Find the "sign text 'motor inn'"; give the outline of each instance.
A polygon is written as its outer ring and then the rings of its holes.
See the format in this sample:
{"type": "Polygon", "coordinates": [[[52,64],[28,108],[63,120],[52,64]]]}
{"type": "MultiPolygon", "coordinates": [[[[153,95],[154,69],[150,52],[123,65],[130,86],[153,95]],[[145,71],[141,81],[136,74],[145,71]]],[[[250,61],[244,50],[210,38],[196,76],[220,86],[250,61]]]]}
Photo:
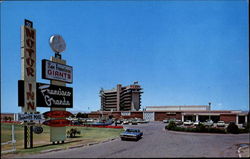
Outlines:
{"type": "Polygon", "coordinates": [[[24,80],[24,101],[25,99],[23,110],[25,112],[35,112],[36,110],[36,30],[28,26],[22,26],[21,29],[21,54],[22,74],[22,80],[24,80]]]}

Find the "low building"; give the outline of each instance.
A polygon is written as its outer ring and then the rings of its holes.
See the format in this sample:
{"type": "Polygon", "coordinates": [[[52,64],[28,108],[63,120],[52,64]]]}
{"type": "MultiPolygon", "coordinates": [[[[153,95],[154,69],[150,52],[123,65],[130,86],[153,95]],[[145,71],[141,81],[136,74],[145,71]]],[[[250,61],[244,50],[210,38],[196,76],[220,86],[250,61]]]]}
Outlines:
{"type": "Polygon", "coordinates": [[[184,105],[186,106],[146,106],[146,111],[208,111],[212,108],[209,108],[212,106],[208,105],[186,105],[188,106],[184,105]]]}
{"type": "Polygon", "coordinates": [[[18,116],[14,113],[1,113],[1,121],[15,121],[16,120],[16,116],[18,116]]]}
{"type": "Polygon", "coordinates": [[[211,105],[209,104],[210,105],[196,106],[156,106],[158,107],[148,106],[147,105],[146,110],[142,111],[100,111],[92,112],[91,111],[90,116],[98,118],[99,117],[103,116],[112,117],[117,119],[138,118],[144,119],[150,121],[161,121],[167,119],[175,119],[183,121],[183,122],[187,120],[195,121],[199,121],[203,122],[207,120],[212,120],[215,122],[217,122],[221,120],[225,122],[226,123],[234,122],[237,124],[249,123],[250,122],[249,115],[250,115],[249,111],[245,111],[223,110],[211,110],[211,105]]]}

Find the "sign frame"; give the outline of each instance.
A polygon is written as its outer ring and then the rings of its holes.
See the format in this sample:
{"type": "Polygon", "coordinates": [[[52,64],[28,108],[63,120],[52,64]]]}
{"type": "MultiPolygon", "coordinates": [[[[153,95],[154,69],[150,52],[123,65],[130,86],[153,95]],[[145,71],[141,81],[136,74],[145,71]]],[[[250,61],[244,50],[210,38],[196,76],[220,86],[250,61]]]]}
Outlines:
{"type": "Polygon", "coordinates": [[[42,61],[42,78],[45,79],[50,80],[54,80],[63,82],[72,84],[73,82],[73,67],[68,65],[62,64],[48,60],[44,59],[42,61]],[[62,71],[58,70],[58,68],[60,69],[65,68],[69,68],[67,69],[71,72],[69,73],[66,71],[62,71]],[[52,75],[49,75],[48,72],[50,71],[52,75]],[[64,77],[59,77],[59,75],[62,76],[66,76],[64,77]],[[70,76],[71,77],[67,79],[68,76],[70,76]],[[53,74],[57,74],[58,75],[53,75],[53,74]]]}
{"type": "Polygon", "coordinates": [[[48,120],[43,122],[43,124],[48,126],[55,127],[63,127],[67,126],[71,124],[71,121],[66,119],[51,119],[53,120],[48,120]]]}
{"type": "Polygon", "coordinates": [[[42,116],[42,114],[38,114],[30,113],[29,114],[25,113],[18,113],[18,121],[38,121],[43,119],[42,116]]]}
{"type": "MultiPolygon", "coordinates": [[[[41,83],[36,83],[36,93],[37,97],[36,99],[37,107],[44,107],[51,108],[49,107],[58,108],[73,108],[73,88],[71,87],[60,86],[56,85],[41,83]],[[57,90],[52,90],[54,89],[59,89],[57,90]],[[48,104],[51,103],[51,105],[48,104]],[[66,96],[61,96],[64,95],[66,96]],[[46,93],[47,91],[47,95],[46,93]]],[[[24,97],[22,93],[24,88],[24,82],[23,80],[19,80],[18,83],[18,105],[22,107],[24,104],[24,97]]]]}
{"type": "Polygon", "coordinates": [[[70,113],[72,112],[61,110],[56,110],[52,111],[49,111],[42,114],[46,117],[55,118],[59,118],[68,117],[74,114],[70,113]]]}

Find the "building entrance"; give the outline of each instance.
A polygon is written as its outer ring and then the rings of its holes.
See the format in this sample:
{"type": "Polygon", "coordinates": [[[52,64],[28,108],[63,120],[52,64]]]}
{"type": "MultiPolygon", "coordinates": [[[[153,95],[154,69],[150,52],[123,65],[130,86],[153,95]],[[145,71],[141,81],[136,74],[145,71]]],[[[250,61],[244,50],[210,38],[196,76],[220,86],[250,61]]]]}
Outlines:
{"type": "Polygon", "coordinates": [[[144,120],[153,121],[155,120],[155,116],[154,112],[143,112],[143,118],[144,120]]]}

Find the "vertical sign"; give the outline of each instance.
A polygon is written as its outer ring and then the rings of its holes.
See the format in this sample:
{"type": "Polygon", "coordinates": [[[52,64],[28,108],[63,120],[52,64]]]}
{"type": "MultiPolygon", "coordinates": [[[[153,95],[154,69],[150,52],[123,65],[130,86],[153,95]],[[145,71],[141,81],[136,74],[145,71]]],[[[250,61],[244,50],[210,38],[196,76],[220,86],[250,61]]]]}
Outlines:
{"type": "Polygon", "coordinates": [[[24,80],[24,105],[22,108],[22,112],[36,112],[36,30],[32,28],[32,25],[21,26],[21,75],[21,79],[24,80]]]}

